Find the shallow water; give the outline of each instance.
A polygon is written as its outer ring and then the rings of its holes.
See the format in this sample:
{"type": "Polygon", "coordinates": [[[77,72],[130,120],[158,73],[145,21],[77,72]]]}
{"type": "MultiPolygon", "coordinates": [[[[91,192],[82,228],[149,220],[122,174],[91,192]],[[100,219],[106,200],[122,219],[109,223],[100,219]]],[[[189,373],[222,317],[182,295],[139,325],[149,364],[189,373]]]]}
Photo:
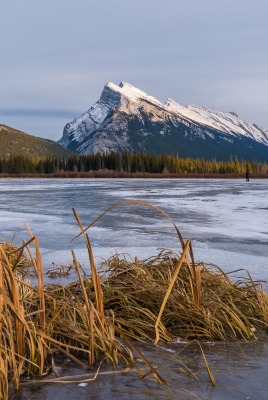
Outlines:
{"type": "MultiPolygon", "coordinates": [[[[200,261],[216,263],[226,271],[242,268],[248,269],[254,279],[268,280],[267,250],[268,238],[268,181],[256,180],[248,183],[238,180],[80,180],[0,180],[0,215],[1,227],[0,236],[11,241],[16,230],[15,241],[18,245],[29,236],[22,222],[26,222],[38,238],[46,270],[50,269],[53,262],[60,264],[71,262],[71,249],[75,250],[76,256],[89,272],[85,246],[82,239],[71,240],[79,231],[72,212],[72,206],[76,209],[85,227],[108,207],[117,202],[128,199],[144,200],[162,209],[173,218],[185,239],[192,239],[195,258],[200,261]]],[[[218,385],[213,389],[208,378],[202,357],[196,348],[170,362],[159,371],[171,385],[167,387],[160,386],[152,378],[140,380],[135,372],[100,375],[97,380],[84,387],[74,384],[46,384],[26,386],[16,396],[17,400],[50,399],[118,399],[209,399],[267,399],[268,347],[267,341],[263,340],[255,343],[243,344],[223,343],[206,345],[206,353],[218,385]],[[193,370],[199,379],[184,371],[185,365],[193,370]]],[[[118,251],[142,258],[155,255],[162,247],[181,250],[173,225],[160,214],[150,209],[139,206],[127,205],[111,211],[89,231],[95,257],[100,261],[118,251]]],[[[141,350],[156,365],[160,365],[182,346],[178,343],[157,348],[149,344],[140,345],[141,350]]],[[[70,364],[61,365],[61,375],[82,374],[79,370],[70,364]]],[[[57,278],[61,284],[77,277],[72,275],[67,278],[57,278]]]]}

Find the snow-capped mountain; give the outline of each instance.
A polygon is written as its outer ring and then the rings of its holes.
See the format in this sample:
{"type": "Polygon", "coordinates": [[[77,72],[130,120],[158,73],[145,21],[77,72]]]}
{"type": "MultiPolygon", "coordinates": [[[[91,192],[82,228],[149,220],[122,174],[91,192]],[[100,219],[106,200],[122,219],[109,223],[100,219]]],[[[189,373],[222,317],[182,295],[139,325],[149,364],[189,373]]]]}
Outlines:
{"type": "Polygon", "coordinates": [[[198,157],[224,159],[229,159],[231,154],[240,158],[252,158],[262,161],[268,161],[268,131],[254,124],[252,125],[242,120],[233,112],[225,112],[215,111],[193,105],[182,106],[171,99],[167,100],[165,104],[128,83],[122,82],[118,86],[112,83],[106,84],[100,98],[89,110],[66,125],[59,143],[70,150],[83,154],[109,151],[138,151],[177,154],[182,157],[198,157]]]}

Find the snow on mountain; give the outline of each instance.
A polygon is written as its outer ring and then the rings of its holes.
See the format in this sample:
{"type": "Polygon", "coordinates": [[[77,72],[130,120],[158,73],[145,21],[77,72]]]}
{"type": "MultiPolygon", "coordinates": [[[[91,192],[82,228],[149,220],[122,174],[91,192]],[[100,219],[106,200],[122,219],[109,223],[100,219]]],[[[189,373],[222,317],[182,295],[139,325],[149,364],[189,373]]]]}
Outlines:
{"type": "MultiPolygon", "coordinates": [[[[96,132],[102,125],[111,112],[116,109],[128,115],[140,115],[141,110],[146,110],[149,112],[150,107],[152,108],[166,108],[161,102],[137,88],[126,82],[121,82],[119,86],[112,83],[107,83],[104,88],[100,98],[89,110],[66,125],[64,129],[63,136],[60,140],[59,143],[65,147],[69,147],[72,142],[81,143],[94,132],[96,132]]],[[[85,153],[93,150],[92,146],[86,146],[84,143],[78,152],[85,153]]],[[[156,117],[154,110],[152,110],[152,119],[158,120],[164,116],[156,117]]],[[[93,146],[96,150],[97,152],[96,146],[93,146]]]]}
{"type": "Polygon", "coordinates": [[[182,106],[171,99],[167,99],[166,106],[179,114],[183,118],[190,120],[191,122],[201,124],[223,132],[225,132],[231,135],[235,135],[240,134],[251,138],[264,144],[268,145],[268,132],[261,128],[256,125],[257,124],[252,125],[240,119],[236,113],[232,112],[226,112],[216,111],[208,109],[191,104],[187,106],[182,106]]]}
{"type": "Polygon", "coordinates": [[[155,98],[149,95],[143,91],[133,86],[129,83],[125,82],[121,82],[118,86],[112,83],[109,83],[105,86],[107,87],[114,91],[119,93],[123,96],[127,97],[129,99],[138,103],[142,100],[148,101],[150,103],[157,105],[161,107],[163,106],[161,102],[155,98]]]}
{"type": "MultiPolygon", "coordinates": [[[[240,139],[239,143],[241,156],[247,156],[249,149],[257,143],[268,146],[268,132],[256,125],[252,125],[240,119],[235,113],[216,111],[193,105],[183,106],[168,98],[165,104],[137,88],[126,82],[121,82],[118,86],[113,83],[106,84],[98,101],[87,111],[66,125],[59,143],[71,150],[84,154],[100,151],[139,151],[174,152],[181,148],[185,154],[198,154],[199,147],[201,153],[206,155],[206,151],[202,147],[200,140],[210,142],[210,158],[216,146],[219,146],[216,152],[217,156],[224,150],[226,158],[232,151],[237,154],[238,145],[236,141],[240,139]],[[187,152],[187,146],[192,148],[187,152]],[[245,138],[242,145],[241,139],[245,138]],[[230,144],[226,148],[226,142],[230,144]],[[232,150],[231,145],[236,146],[232,150]]],[[[261,148],[262,153],[268,150],[261,148]]]]}

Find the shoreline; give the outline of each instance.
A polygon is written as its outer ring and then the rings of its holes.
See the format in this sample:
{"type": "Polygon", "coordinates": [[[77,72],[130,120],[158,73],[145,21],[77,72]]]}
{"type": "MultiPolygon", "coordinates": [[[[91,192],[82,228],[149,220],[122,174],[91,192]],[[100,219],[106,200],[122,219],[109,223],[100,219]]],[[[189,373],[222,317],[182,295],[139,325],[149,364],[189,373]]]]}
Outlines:
{"type": "MultiPolygon", "coordinates": [[[[0,173],[0,179],[24,178],[37,179],[64,179],[70,178],[74,179],[89,178],[96,179],[96,178],[119,179],[194,179],[198,178],[201,179],[242,179],[247,180],[244,174],[227,173],[225,174],[209,174],[187,173],[180,174],[172,173],[150,173],[142,172],[134,173],[122,172],[111,170],[97,170],[99,171],[79,172],[63,172],[47,174],[44,173],[40,174],[34,174],[26,173],[16,174],[0,173]]],[[[268,179],[268,174],[251,174],[249,179],[268,179]]]]}

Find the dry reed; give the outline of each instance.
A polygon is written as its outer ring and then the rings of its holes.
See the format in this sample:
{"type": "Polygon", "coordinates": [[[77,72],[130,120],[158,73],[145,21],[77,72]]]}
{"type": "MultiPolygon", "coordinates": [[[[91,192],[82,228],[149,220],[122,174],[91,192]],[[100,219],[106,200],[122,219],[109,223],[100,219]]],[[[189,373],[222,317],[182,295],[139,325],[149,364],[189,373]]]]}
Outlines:
{"type": "Polygon", "coordinates": [[[171,341],[178,337],[193,339],[225,340],[230,339],[251,339],[256,335],[257,331],[262,332],[267,329],[268,319],[268,296],[264,293],[261,283],[253,282],[250,278],[235,282],[218,267],[206,265],[202,263],[195,264],[197,283],[189,273],[189,265],[185,262],[180,263],[182,256],[165,250],[156,257],[143,261],[131,261],[115,256],[106,261],[107,275],[103,283],[105,308],[112,309],[115,314],[115,321],[121,327],[123,331],[134,339],[150,340],[161,339],[171,341]],[[157,337],[154,331],[157,325],[157,337]]]}
{"type": "MultiPolygon", "coordinates": [[[[53,369],[55,352],[59,352],[75,361],[83,369],[106,361],[116,367],[121,360],[126,366],[135,367],[141,376],[147,376],[149,370],[160,383],[166,383],[159,373],[139,351],[132,340],[148,340],[157,344],[159,340],[171,341],[178,336],[198,340],[206,338],[223,340],[239,338],[248,339],[255,337],[256,331],[265,331],[268,324],[268,299],[260,283],[254,282],[250,276],[246,279],[234,282],[218,267],[195,263],[190,239],[185,243],[176,225],[168,215],[158,208],[147,203],[139,201],[124,201],[111,207],[84,229],[75,209],[74,214],[87,247],[91,269],[91,277],[82,277],[79,264],[74,253],[72,268],[76,269],[78,281],[65,286],[55,284],[45,286],[42,260],[37,240],[27,227],[31,239],[17,250],[12,244],[0,243],[0,400],[7,399],[10,384],[18,390],[24,377],[45,376],[53,369]],[[137,259],[133,261],[115,256],[105,262],[106,274],[101,277],[96,268],[90,241],[86,231],[111,209],[129,203],[149,207],[160,213],[170,220],[174,227],[182,250],[176,254],[165,249],[156,257],[141,261],[137,259]],[[37,278],[37,286],[33,287],[21,273],[24,265],[32,265],[37,278]],[[147,369],[143,371],[134,363],[134,352],[142,359],[147,369]]],[[[212,386],[216,382],[205,359],[212,386]]]]}

